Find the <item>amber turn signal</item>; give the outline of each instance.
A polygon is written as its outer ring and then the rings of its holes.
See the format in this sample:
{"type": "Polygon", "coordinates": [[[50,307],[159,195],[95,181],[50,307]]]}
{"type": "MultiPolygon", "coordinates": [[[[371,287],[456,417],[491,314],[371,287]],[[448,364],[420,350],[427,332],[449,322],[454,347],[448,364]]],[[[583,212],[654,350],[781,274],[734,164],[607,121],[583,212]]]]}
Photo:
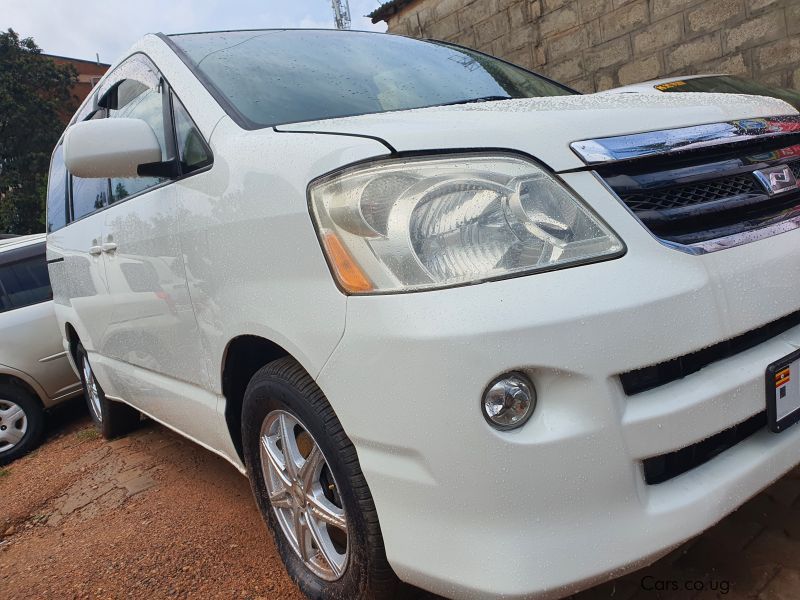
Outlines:
{"type": "Polygon", "coordinates": [[[324,246],[334,271],[341,286],[348,292],[365,292],[373,290],[373,286],[362,271],[349,254],[335,234],[329,232],[324,234],[323,239],[324,246]]]}

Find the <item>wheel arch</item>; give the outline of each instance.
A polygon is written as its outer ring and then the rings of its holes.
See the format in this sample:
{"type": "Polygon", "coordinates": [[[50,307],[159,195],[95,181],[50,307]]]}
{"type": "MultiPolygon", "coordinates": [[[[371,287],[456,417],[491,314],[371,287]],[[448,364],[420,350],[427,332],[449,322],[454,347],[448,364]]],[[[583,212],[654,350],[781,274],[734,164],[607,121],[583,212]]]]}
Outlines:
{"type": "Polygon", "coordinates": [[[229,342],[223,355],[221,372],[222,392],[225,399],[225,421],[233,444],[240,459],[244,460],[241,429],[242,423],[241,419],[244,396],[248,384],[257,371],[267,364],[280,358],[288,356],[296,359],[290,352],[280,345],[266,338],[254,335],[240,335],[229,342]]]}
{"type": "Polygon", "coordinates": [[[27,391],[36,401],[42,408],[45,408],[44,397],[44,392],[36,381],[22,372],[4,365],[0,365],[0,383],[15,385],[27,391]]]}
{"type": "Polygon", "coordinates": [[[69,357],[72,362],[73,368],[77,371],[77,367],[78,363],[77,358],[77,347],[80,342],[80,338],[72,324],[70,322],[66,322],[64,336],[68,343],[68,351],[69,357]]]}

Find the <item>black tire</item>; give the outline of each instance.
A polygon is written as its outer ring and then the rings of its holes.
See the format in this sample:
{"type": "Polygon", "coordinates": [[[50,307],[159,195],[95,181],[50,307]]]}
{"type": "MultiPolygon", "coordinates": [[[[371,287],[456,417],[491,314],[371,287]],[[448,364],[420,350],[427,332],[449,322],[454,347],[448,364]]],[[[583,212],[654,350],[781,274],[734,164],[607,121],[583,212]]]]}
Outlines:
{"type": "Polygon", "coordinates": [[[95,425],[105,439],[111,439],[125,435],[137,427],[141,418],[140,412],[126,404],[108,399],[94,376],[87,354],[82,345],[78,343],[77,350],[77,364],[89,413],[95,425]],[[94,386],[97,391],[98,403],[94,405],[91,398],[90,385],[94,386]],[[91,380],[87,382],[87,365],[91,380]]]}
{"type": "MultiPolygon", "coordinates": [[[[21,439],[13,443],[0,441],[0,465],[5,465],[38,447],[42,440],[44,431],[45,419],[44,410],[40,401],[23,386],[12,383],[0,383],[0,410],[5,410],[11,408],[10,402],[23,410],[26,422],[26,429],[21,439]]],[[[5,422],[0,416],[0,432],[8,431],[12,427],[17,428],[22,422],[19,417],[15,417],[11,423],[8,417],[5,422]]]]}
{"type": "Polygon", "coordinates": [[[245,392],[242,417],[242,436],[245,461],[254,495],[262,514],[272,531],[280,554],[289,574],[305,595],[314,600],[390,599],[405,596],[405,588],[391,568],[387,560],[375,506],[359,464],[355,449],[322,392],[313,380],[295,360],[287,357],[268,364],[255,374],[245,392]],[[261,465],[260,438],[262,425],[269,414],[276,410],[288,412],[299,421],[315,439],[325,458],[337,484],[342,506],[347,516],[348,558],[342,576],[336,581],[323,580],[308,568],[292,547],[271,506],[261,465]]]}

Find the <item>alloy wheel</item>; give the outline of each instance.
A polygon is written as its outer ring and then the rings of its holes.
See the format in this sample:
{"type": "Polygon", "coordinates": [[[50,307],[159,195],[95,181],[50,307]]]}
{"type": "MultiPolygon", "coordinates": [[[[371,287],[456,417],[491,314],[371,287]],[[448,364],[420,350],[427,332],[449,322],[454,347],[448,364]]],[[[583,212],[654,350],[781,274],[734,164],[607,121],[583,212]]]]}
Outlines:
{"type": "Polygon", "coordinates": [[[348,557],[348,532],[346,516],[335,480],[322,450],[306,427],[294,415],[282,410],[276,410],[269,413],[262,424],[260,436],[260,450],[261,466],[271,505],[280,526],[293,549],[312,573],[327,581],[335,581],[345,573],[348,557]]]}
{"type": "Polygon", "coordinates": [[[87,357],[83,357],[83,372],[87,396],[89,401],[89,406],[97,422],[102,422],[102,413],[100,393],[97,383],[87,357]]]}

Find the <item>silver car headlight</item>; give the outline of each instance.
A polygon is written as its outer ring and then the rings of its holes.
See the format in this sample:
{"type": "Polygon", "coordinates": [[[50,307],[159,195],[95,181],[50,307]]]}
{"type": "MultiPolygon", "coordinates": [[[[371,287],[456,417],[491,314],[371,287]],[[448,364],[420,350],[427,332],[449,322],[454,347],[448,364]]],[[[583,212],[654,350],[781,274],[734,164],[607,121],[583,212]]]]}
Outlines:
{"type": "Polygon", "coordinates": [[[455,286],[558,268],[620,255],[625,247],[613,231],[559,182],[532,162],[508,155],[469,155],[387,160],[347,169],[313,182],[309,189],[311,210],[330,266],[343,290],[352,294],[399,292],[455,286]]]}

